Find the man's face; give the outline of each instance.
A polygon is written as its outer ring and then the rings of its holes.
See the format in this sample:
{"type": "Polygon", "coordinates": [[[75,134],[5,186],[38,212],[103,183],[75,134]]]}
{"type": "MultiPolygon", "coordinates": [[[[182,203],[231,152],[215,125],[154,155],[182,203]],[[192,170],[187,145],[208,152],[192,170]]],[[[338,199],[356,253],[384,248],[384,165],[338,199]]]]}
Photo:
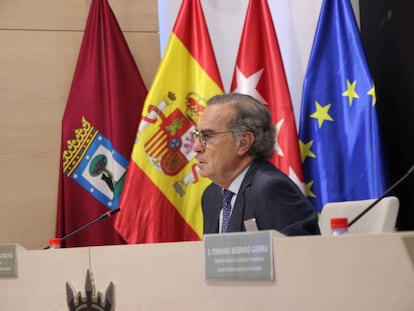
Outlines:
{"type": "Polygon", "coordinates": [[[229,130],[229,123],[234,113],[233,109],[230,105],[215,104],[207,107],[204,111],[197,126],[197,130],[207,136],[207,141],[204,147],[197,138],[194,143],[193,151],[197,153],[196,157],[199,162],[198,166],[200,170],[199,172],[201,176],[210,178],[215,183],[223,187],[228,187],[230,183],[238,173],[237,169],[240,160],[237,154],[237,140],[229,130]],[[226,132],[220,134],[209,136],[209,134],[219,133],[217,132],[226,132]]]}

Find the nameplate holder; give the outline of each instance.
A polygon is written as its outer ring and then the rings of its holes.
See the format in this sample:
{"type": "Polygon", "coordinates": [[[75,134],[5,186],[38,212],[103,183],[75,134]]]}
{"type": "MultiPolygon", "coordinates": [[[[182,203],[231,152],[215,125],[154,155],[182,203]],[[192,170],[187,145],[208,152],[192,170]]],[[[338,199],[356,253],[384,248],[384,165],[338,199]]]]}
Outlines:
{"type": "Polygon", "coordinates": [[[206,280],[244,280],[249,281],[270,280],[274,280],[273,247],[273,235],[274,231],[258,231],[256,232],[246,232],[219,234],[205,234],[204,239],[205,265],[205,276],[206,280]]]}
{"type": "Polygon", "coordinates": [[[7,277],[17,277],[17,265],[16,248],[16,244],[0,244],[0,278],[7,277]]]}

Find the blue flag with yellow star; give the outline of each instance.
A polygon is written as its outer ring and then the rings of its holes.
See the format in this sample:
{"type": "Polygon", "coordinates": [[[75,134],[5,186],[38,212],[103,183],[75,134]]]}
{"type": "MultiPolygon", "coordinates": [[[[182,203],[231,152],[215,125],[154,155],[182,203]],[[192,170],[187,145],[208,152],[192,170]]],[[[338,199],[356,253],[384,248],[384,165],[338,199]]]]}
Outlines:
{"type": "Polygon", "coordinates": [[[307,194],[315,208],[319,213],[327,202],[349,201],[376,198],[386,190],[386,182],[381,145],[377,120],[375,87],[369,71],[352,7],[349,0],[324,0],[321,10],[310,58],[304,82],[300,126],[300,138],[301,156],[306,185],[307,194]]]}

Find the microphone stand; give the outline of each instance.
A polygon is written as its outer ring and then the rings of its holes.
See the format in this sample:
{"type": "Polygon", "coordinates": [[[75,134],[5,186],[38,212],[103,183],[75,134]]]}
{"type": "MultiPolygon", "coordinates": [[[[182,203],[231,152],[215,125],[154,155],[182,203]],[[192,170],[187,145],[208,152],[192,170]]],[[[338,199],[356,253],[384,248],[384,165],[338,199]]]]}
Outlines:
{"type": "Polygon", "coordinates": [[[388,189],[377,199],[373,202],[350,222],[349,223],[348,227],[352,226],[356,221],[357,221],[379,202],[383,199],[398,186],[414,171],[414,164],[403,177],[402,177],[394,184],[388,189]]]}
{"type": "MultiPolygon", "coordinates": [[[[120,209],[119,207],[112,210],[108,211],[100,216],[94,220],[69,233],[61,238],[60,237],[61,242],[81,231],[98,222],[106,218],[108,218],[112,215],[120,211],[120,209]]],[[[49,249],[50,247],[49,245],[44,248],[45,249],[49,249]]]]}

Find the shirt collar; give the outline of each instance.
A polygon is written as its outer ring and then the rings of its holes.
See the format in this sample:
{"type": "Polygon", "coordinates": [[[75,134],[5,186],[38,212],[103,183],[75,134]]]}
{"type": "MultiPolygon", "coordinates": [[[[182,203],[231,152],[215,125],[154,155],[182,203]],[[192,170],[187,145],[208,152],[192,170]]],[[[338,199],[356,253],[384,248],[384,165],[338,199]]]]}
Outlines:
{"type": "Polygon", "coordinates": [[[231,183],[227,189],[231,191],[236,194],[238,193],[244,178],[247,172],[251,165],[252,164],[249,164],[231,183]]]}

